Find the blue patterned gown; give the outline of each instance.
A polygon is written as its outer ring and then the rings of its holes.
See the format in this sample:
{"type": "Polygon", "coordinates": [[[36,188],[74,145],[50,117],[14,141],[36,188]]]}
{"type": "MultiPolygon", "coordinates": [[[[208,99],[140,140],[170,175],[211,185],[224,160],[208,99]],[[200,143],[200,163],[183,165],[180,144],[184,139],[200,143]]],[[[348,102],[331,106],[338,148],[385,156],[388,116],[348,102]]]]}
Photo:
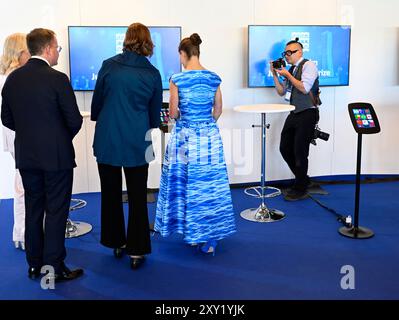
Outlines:
{"type": "Polygon", "coordinates": [[[230,190],[223,150],[222,142],[218,127],[212,116],[212,110],[216,91],[221,82],[220,76],[207,70],[190,70],[172,76],[171,80],[178,88],[180,117],[177,121],[172,131],[165,155],[161,178],[156,212],[155,229],[164,237],[176,232],[183,234],[186,243],[198,243],[225,238],[236,231],[230,190]]]}

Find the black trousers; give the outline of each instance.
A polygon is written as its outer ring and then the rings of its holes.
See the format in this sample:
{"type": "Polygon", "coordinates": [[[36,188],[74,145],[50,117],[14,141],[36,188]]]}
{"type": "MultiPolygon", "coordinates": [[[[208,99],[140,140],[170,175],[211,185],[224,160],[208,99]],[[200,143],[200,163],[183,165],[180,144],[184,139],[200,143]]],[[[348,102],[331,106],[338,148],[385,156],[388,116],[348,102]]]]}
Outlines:
{"type": "Polygon", "coordinates": [[[149,226],[147,203],[147,190],[148,164],[137,167],[124,167],[123,169],[125,174],[129,206],[129,213],[127,233],[125,227],[125,223],[122,200],[122,168],[114,166],[98,163],[99,172],[101,184],[101,242],[105,247],[116,248],[126,245],[126,251],[128,255],[143,255],[151,253],[150,231],[149,226]]]}
{"type": "Polygon", "coordinates": [[[25,204],[26,208],[25,227],[25,236],[26,256],[29,266],[39,268],[44,265],[48,265],[53,266],[56,273],[60,273],[62,270],[63,262],[66,256],[65,241],[65,236],[66,224],[69,212],[72,191],[73,175],[73,169],[59,171],[25,170],[21,169],[20,171],[25,191],[25,204]]]}
{"type": "Polygon", "coordinates": [[[297,113],[292,112],[288,115],[281,133],[280,151],[284,159],[295,176],[295,181],[294,188],[301,191],[305,191],[310,179],[307,174],[308,168],[308,159],[310,143],[313,137],[315,126],[319,119],[318,109],[313,108],[297,113]]]}

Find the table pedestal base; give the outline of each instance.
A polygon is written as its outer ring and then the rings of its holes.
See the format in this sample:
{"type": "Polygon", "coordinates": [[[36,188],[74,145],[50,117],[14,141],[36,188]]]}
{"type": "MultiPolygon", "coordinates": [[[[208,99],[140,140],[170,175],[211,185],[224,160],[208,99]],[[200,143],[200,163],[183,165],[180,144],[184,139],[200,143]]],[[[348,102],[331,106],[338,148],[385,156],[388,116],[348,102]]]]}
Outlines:
{"type": "Polygon", "coordinates": [[[262,204],[257,208],[253,208],[244,210],[240,214],[241,217],[247,220],[255,222],[266,222],[264,223],[279,221],[285,218],[285,214],[282,211],[274,209],[269,209],[263,204],[262,204]]]}

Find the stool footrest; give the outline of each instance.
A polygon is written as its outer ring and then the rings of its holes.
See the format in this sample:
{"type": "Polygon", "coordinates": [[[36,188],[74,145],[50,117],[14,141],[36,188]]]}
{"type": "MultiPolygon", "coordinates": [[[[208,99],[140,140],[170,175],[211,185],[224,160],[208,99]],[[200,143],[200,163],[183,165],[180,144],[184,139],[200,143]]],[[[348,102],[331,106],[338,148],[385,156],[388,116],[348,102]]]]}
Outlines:
{"type": "Polygon", "coordinates": [[[72,211],[83,208],[84,207],[88,204],[87,203],[85,200],[79,199],[71,199],[71,202],[74,202],[75,204],[70,206],[69,212],[70,211],[72,211]]]}
{"type": "Polygon", "coordinates": [[[266,193],[262,196],[262,186],[257,186],[253,187],[250,187],[245,189],[244,191],[247,195],[258,198],[270,198],[275,197],[281,195],[281,190],[277,188],[268,186],[265,186],[264,189],[265,193],[267,190],[274,190],[274,192],[266,194],[266,193]]]}

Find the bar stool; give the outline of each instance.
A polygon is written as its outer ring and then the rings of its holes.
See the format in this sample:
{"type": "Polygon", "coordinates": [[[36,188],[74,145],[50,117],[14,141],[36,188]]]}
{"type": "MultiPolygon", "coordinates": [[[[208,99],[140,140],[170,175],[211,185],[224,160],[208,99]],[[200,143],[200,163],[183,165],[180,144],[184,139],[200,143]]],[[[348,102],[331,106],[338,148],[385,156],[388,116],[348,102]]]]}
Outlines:
{"type": "Polygon", "coordinates": [[[270,209],[266,206],[265,201],[266,198],[276,197],[281,194],[281,190],[277,188],[268,186],[265,185],[266,179],[265,175],[266,153],[266,130],[271,126],[266,123],[266,113],[276,113],[292,111],[296,108],[292,105],[282,104],[256,104],[254,105],[242,105],[234,107],[234,111],[239,112],[261,114],[261,125],[253,125],[253,127],[262,127],[261,160],[261,185],[244,189],[246,195],[262,199],[259,207],[247,209],[240,213],[241,217],[247,220],[257,222],[273,222],[282,220],[286,215],[281,211],[276,209],[270,209]],[[265,193],[270,189],[272,193],[265,193]]]}
{"type": "MultiPolygon", "coordinates": [[[[81,236],[88,233],[92,230],[92,225],[89,224],[85,222],[77,221],[72,221],[72,220],[68,218],[67,221],[66,229],[65,234],[65,238],[72,238],[81,236]]],[[[83,200],[79,199],[71,199],[71,203],[75,203],[74,204],[70,206],[70,212],[74,211],[75,210],[80,209],[86,206],[87,202],[83,200]]]]}

